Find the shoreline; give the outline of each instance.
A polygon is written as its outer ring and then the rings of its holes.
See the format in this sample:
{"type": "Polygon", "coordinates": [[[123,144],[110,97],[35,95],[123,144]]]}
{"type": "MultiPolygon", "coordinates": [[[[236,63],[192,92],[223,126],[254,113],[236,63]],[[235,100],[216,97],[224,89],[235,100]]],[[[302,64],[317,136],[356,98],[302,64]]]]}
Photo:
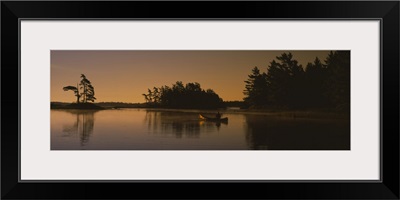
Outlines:
{"type": "Polygon", "coordinates": [[[119,108],[111,107],[102,107],[94,109],[92,108],[89,109],[85,108],[73,108],[58,107],[54,108],[51,108],[51,110],[100,110],[98,111],[105,110],[114,110],[135,109],[155,111],[176,112],[194,113],[201,114],[210,114],[214,115],[218,111],[224,114],[233,114],[256,115],[269,116],[273,117],[294,118],[306,118],[313,119],[317,118],[324,119],[350,119],[350,113],[336,112],[332,111],[314,110],[270,110],[262,109],[258,110],[254,109],[185,109],[163,108],[137,107],[117,107],[119,108]]]}

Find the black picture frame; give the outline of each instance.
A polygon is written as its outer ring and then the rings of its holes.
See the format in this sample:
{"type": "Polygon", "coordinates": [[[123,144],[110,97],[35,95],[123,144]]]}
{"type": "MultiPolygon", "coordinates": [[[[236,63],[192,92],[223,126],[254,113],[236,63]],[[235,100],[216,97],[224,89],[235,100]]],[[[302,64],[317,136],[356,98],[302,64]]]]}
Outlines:
{"type": "Polygon", "coordinates": [[[1,1],[1,75],[2,110],[1,137],[1,199],[153,199],[203,199],[207,198],[244,199],[399,199],[399,5],[399,1],[280,1],[258,1],[248,2],[234,1],[172,2],[162,1],[158,2],[152,1],[143,2],[135,1],[59,1],[1,1]],[[381,30],[381,57],[382,61],[381,68],[381,128],[382,134],[381,143],[382,147],[381,168],[382,180],[377,182],[360,181],[356,182],[261,182],[200,181],[162,182],[73,182],[19,182],[19,118],[20,110],[18,70],[19,66],[19,23],[21,18],[28,19],[158,19],[162,18],[187,20],[240,19],[330,19],[344,20],[351,19],[380,19],[382,23],[381,30]]]}

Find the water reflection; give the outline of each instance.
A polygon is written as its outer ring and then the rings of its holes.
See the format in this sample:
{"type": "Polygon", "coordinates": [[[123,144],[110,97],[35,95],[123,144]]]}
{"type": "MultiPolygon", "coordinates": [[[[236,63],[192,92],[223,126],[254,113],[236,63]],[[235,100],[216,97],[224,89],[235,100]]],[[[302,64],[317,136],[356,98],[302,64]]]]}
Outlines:
{"type": "Polygon", "coordinates": [[[246,123],[245,134],[249,149],[260,150],[266,149],[273,150],[350,150],[350,127],[349,120],[333,120],[325,119],[327,120],[305,119],[281,118],[252,115],[245,115],[246,123]]]}
{"type": "Polygon", "coordinates": [[[78,136],[80,140],[80,144],[81,146],[85,146],[89,141],[89,139],[93,132],[95,118],[94,117],[94,113],[98,111],[86,110],[68,110],[65,112],[67,112],[74,115],[75,119],[73,123],[71,124],[64,124],[62,130],[66,137],[74,136],[78,136]]]}
{"type": "MultiPolygon", "coordinates": [[[[269,115],[251,114],[226,113],[225,117],[229,117],[229,124],[219,123],[199,120],[199,114],[203,111],[191,110],[173,110],[175,111],[148,109],[123,109],[119,110],[86,111],[80,110],[51,110],[51,150],[58,150],[188,150],[299,150],[350,150],[350,120],[290,118],[269,115]]],[[[209,110],[209,114],[205,116],[213,116],[209,110]]]]}
{"type": "MultiPolygon", "coordinates": [[[[219,131],[221,127],[221,123],[212,122],[200,120],[198,113],[182,112],[177,112],[155,111],[147,110],[145,116],[144,122],[147,126],[149,133],[168,135],[172,135],[177,138],[189,137],[190,138],[199,138],[201,133],[207,133],[219,131]]],[[[224,125],[228,125],[225,122],[224,125]]]]}

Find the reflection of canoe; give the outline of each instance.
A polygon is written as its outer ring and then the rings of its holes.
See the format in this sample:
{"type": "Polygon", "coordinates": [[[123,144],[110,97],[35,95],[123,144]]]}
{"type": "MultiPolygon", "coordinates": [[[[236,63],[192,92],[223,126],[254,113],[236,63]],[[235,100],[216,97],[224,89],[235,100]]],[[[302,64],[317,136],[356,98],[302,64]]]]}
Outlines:
{"type": "Polygon", "coordinates": [[[217,122],[227,122],[228,120],[228,118],[227,117],[218,119],[219,118],[215,118],[207,117],[203,115],[199,114],[199,118],[202,120],[217,122]]]}

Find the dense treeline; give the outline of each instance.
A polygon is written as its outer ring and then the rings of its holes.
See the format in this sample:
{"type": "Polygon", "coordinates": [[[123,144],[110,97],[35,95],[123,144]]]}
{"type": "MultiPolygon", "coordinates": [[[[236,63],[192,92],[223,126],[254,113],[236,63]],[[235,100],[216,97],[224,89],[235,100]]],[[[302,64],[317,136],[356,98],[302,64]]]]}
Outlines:
{"type": "Polygon", "coordinates": [[[143,95],[146,101],[149,106],[157,107],[176,108],[191,108],[204,109],[219,108],[223,106],[223,100],[211,89],[206,90],[202,89],[199,83],[187,83],[185,86],[181,81],[177,81],[172,87],[166,86],[159,87],[155,87],[152,89],[148,89],[148,93],[143,95]]]}
{"type": "Polygon", "coordinates": [[[284,53],[271,62],[266,72],[261,72],[258,67],[253,68],[246,83],[244,92],[245,96],[244,101],[249,107],[256,108],[273,108],[296,109],[332,109],[349,112],[350,110],[350,51],[334,51],[329,54],[323,64],[318,57],[313,63],[308,63],[305,69],[293,57],[292,53],[284,53]]]}

